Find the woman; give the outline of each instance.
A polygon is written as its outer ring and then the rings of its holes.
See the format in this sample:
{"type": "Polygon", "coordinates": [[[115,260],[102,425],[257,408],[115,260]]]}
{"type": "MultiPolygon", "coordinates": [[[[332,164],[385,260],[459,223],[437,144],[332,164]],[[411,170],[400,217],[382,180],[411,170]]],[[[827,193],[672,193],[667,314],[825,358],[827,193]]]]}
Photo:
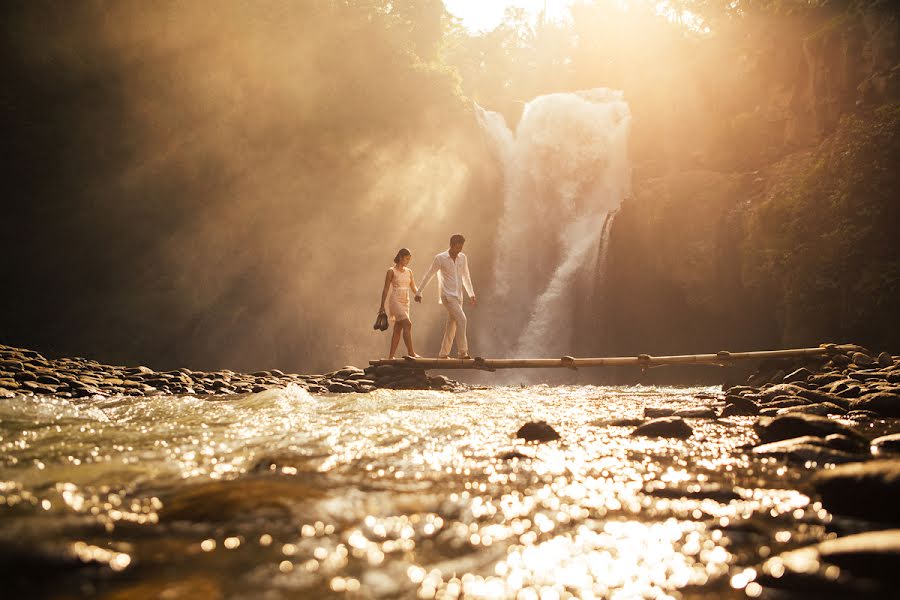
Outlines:
{"type": "Polygon", "coordinates": [[[387,312],[389,319],[394,325],[390,348],[389,359],[393,359],[402,334],[409,356],[418,357],[413,348],[411,333],[412,323],[410,319],[410,295],[408,291],[412,290],[414,295],[418,294],[412,271],[407,266],[411,260],[411,254],[409,250],[401,247],[394,259],[395,265],[387,271],[381,300],[380,312],[385,312],[385,303],[387,299],[387,312]]]}

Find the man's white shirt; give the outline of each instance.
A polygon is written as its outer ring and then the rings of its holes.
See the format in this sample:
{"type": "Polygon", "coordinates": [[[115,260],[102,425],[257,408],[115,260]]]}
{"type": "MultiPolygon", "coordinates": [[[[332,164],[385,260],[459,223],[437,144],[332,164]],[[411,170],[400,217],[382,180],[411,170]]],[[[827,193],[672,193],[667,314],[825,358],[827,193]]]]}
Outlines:
{"type": "Polygon", "coordinates": [[[470,297],[475,296],[472,284],[466,255],[460,252],[455,260],[451,258],[448,250],[436,255],[429,269],[424,276],[418,289],[420,294],[433,277],[437,274],[439,289],[438,302],[442,303],[441,298],[445,296],[463,299],[462,291],[463,287],[470,297]]]}

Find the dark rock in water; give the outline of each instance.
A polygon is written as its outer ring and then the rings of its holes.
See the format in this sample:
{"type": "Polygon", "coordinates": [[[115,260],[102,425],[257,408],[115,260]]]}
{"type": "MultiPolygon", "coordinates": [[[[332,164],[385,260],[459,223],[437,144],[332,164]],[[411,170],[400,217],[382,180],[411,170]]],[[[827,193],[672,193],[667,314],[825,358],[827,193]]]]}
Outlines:
{"type": "Polygon", "coordinates": [[[867,394],[851,402],[850,406],[852,410],[865,410],[875,412],[882,416],[893,417],[900,417],[900,394],[885,392],[877,392],[873,394],[867,394]]]}
{"type": "Polygon", "coordinates": [[[887,458],[887,457],[900,454],[900,433],[896,433],[879,437],[871,441],[871,451],[874,456],[887,458]]]}
{"type": "Polygon", "coordinates": [[[740,396],[728,395],[725,400],[726,405],[721,416],[732,416],[745,415],[743,416],[755,415],[759,413],[759,406],[751,400],[740,396]]]}
{"type": "Polygon", "coordinates": [[[811,383],[818,386],[825,386],[846,378],[841,373],[823,373],[811,376],[808,380],[811,383]]]}
{"type": "Polygon", "coordinates": [[[900,522],[900,459],[891,459],[845,465],[817,473],[812,480],[813,487],[819,494],[826,509],[837,514],[853,516],[875,521],[900,522]]]}
{"type": "Polygon", "coordinates": [[[790,383],[798,381],[805,381],[809,379],[813,374],[810,370],[804,367],[801,367],[792,372],[785,376],[782,380],[785,383],[790,383]]]}
{"type": "Polygon", "coordinates": [[[797,393],[806,389],[804,388],[792,383],[793,384],[782,384],[771,386],[761,390],[760,395],[764,401],[769,401],[780,395],[796,396],[800,394],[797,393]]]}
{"type": "Polygon", "coordinates": [[[783,408],[779,410],[777,414],[807,414],[823,416],[834,415],[844,415],[848,410],[834,404],[826,402],[783,408]]]}
{"type": "Polygon", "coordinates": [[[861,410],[851,410],[842,417],[843,420],[868,421],[880,418],[880,415],[871,411],[861,410]]]}
{"type": "Polygon", "coordinates": [[[356,391],[356,388],[352,385],[345,383],[335,381],[327,385],[328,391],[334,393],[352,393],[356,391]]]}
{"type": "Polygon", "coordinates": [[[716,418],[717,414],[715,409],[711,407],[695,407],[693,408],[686,408],[675,411],[672,416],[683,418],[716,418]]]}
{"type": "Polygon", "coordinates": [[[851,361],[850,357],[849,357],[844,354],[837,354],[831,357],[831,364],[836,367],[842,369],[848,366],[851,361]]]}
{"type": "Polygon", "coordinates": [[[768,443],[753,448],[754,455],[769,456],[782,456],[795,463],[840,464],[855,462],[868,458],[868,456],[839,450],[828,447],[826,439],[812,436],[805,436],[797,438],[768,443]]]}
{"type": "Polygon", "coordinates": [[[835,395],[829,394],[816,390],[802,390],[797,392],[797,396],[804,398],[817,403],[825,403],[825,402],[837,405],[845,409],[849,408],[849,401],[835,395]]]}
{"type": "Polygon", "coordinates": [[[815,415],[795,414],[780,415],[773,418],[767,417],[761,417],[754,425],[754,430],[759,437],[761,442],[766,443],[809,435],[820,437],[824,437],[831,434],[841,434],[851,437],[862,437],[849,427],[829,418],[815,415]]]}
{"type": "Polygon", "coordinates": [[[861,437],[851,437],[840,434],[831,434],[825,437],[826,445],[830,448],[852,453],[861,454],[869,453],[869,444],[861,437]]]}
{"type": "Polygon", "coordinates": [[[879,598],[896,597],[896,586],[900,581],[900,530],[887,530],[862,533],[825,541],[815,545],[786,552],[767,560],[760,568],[757,583],[764,587],[791,591],[804,598],[879,598]]]}
{"type": "Polygon", "coordinates": [[[656,418],[672,416],[676,410],[672,408],[662,407],[648,407],[643,410],[644,417],[651,418],[656,418]]]}
{"type": "Polygon", "coordinates": [[[518,451],[507,451],[497,456],[498,459],[503,460],[511,460],[516,459],[520,460],[527,459],[532,459],[533,457],[524,454],[518,451]]]}
{"type": "Polygon", "coordinates": [[[556,440],[561,437],[555,429],[544,421],[537,422],[528,422],[517,430],[516,435],[517,438],[522,438],[528,441],[546,442],[556,440]]]}
{"type": "Polygon", "coordinates": [[[805,398],[795,397],[782,397],[766,404],[765,405],[766,408],[773,408],[777,409],[786,408],[794,406],[805,406],[813,403],[805,398]]]}
{"type": "Polygon", "coordinates": [[[635,436],[658,437],[668,437],[684,439],[690,437],[694,430],[682,419],[678,417],[662,417],[644,423],[636,428],[631,435],[635,436]]]}
{"type": "Polygon", "coordinates": [[[858,366],[865,367],[871,366],[877,363],[875,361],[871,356],[862,352],[854,352],[851,357],[852,363],[858,366]]]}
{"type": "Polygon", "coordinates": [[[887,352],[881,352],[877,359],[877,363],[879,367],[884,368],[892,367],[894,365],[894,361],[892,355],[887,352]]]}

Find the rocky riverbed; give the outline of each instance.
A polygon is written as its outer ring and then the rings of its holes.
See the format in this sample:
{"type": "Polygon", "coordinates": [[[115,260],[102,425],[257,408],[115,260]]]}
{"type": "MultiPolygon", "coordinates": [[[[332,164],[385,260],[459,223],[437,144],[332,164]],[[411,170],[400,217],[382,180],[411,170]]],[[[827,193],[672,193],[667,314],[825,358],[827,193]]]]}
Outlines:
{"type": "Polygon", "coordinates": [[[325,374],[302,375],[285,373],[276,369],[244,374],[228,370],[207,372],[183,368],[171,371],[155,371],[145,366],[114,366],[83,358],[49,359],[34,351],[0,344],[0,396],[47,394],[63,398],[82,398],[95,396],[165,394],[205,396],[256,393],[289,385],[299,386],[311,393],[367,393],[379,388],[396,389],[432,389],[450,391],[461,389],[462,385],[442,375],[429,375],[422,369],[383,366],[362,368],[347,366],[325,374]]]}
{"type": "Polygon", "coordinates": [[[29,350],[0,347],[0,570],[10,591],[35,597],[265,597],[452,598],[579,597],[784,598],[882,598],[895,594],[900,564],[900,357],[852,345],[835,347],[825,360],[767,362],[742,385],[696,388],[561,386],[469,388],[415,370],[347,367],[324,375],[289,375],[274,370],[249,374],[106,366],[86,359],[47,359],[29,350]]]}

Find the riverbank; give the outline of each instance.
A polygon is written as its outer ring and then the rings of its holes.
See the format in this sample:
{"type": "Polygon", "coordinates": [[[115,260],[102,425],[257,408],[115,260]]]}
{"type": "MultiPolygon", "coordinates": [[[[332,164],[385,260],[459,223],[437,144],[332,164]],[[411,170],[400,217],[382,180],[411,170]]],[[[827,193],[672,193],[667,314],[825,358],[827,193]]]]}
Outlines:
{"type": "MultiPolygon", "coordinates": [[[[1,347],[0,459],[0,569],[12,590],[31,597],[122,597],[339,597],[348,590],[363,598],[430,597],[513,598],[547,588],[564,595],[609,597],[638,590],[646,597],[721,598],[885,597],[895,590],[900,556],[900,357],[852,346],[821,361],[766,363],[743,384],[718,387],[593,386],[499,386],[455,392],[376,389],[368,393],[325,393],[331,384],[369,386],[353,367],[323,375],[156,372],[144,367],[114,367],[78,358],[51,360],[31,351],[1,347]]],[[[399,374],[373,371],[370,380],[405,386],[399,374]]]]}
{"type": "Polygon", "coordinates": [[[349,365],[328,373],[307,375],[285,373],[277,369],[242,374],[230,370],[198,371],[185,368],[169,371],[156,371],[145,366],[116,366],[102,364],[94,360],[79,357],[71,358],[49,359],[34,351],[0,344],[0,398],[11,397],[16,394],[28,396],[44,394],[65,398],[83,398],[95,396],[139,396],[159,394],[206,396],[254,393],[296,385],[311,393],[368,393],[377,389],[429,389],[452,391],[463,388],[461,384],[444,376],[426,374],[424,369],[399,369],[388,367],[370,367],[363,369],[349,365]]]}

